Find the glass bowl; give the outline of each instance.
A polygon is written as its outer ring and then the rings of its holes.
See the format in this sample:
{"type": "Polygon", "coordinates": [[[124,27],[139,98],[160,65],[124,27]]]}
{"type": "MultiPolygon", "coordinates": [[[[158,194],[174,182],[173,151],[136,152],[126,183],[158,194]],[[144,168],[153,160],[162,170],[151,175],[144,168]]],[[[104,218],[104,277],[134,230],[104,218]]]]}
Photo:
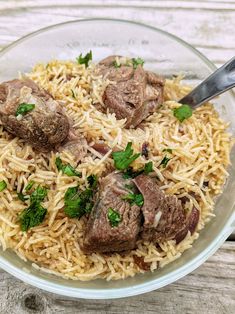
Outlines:
{"type": "MultiPolygon", "coordinates": [[[[18,76],[18,72],[27,72],[38,62],[46,62],[53,58],[62,59],[74,59],[81,53],[85,53],[92,49],[94,60],[99,60],[108,55],[117,54],[144,58],[146,67],[166,76],[182,73],[185,75],[185,80],[191,84],[195,84],[206,77],[215,70],[215,66],[200,53],[188,44],[174,36],[158,29],[129,21],[105,19],[87,19],[60,24],[42,29],[19,40],[0,52],[0,81],[4,81],[18,76]]],[[[86,282],[67,280],[39,271],[32,267],[30,262],[24,262],[12,250],[0,251],[0,267],[23,281],[48,291],[72,297],[92,299],[104,299],[125,297],[144,293],[164,286],[177,280],[197,268],[217,250],[234,229],[235,221],[234,205],[235,201],[235,154],[231,153],[232,164],[229,170],[230,175],[222,195],[217,199],[215,208],[216,218],[212,219],[201,232],[199,237],[194,243],[192,248],[184,252],[181,257],[163,268],[152,273],[147,273],[123,280],[113,281],[97,280],[86,282]]],[[[213,102],[224,119],[231,123],[231,131],[235,136],[235,114],[234,97],[232,92],[227,92],[213,102]]]]}

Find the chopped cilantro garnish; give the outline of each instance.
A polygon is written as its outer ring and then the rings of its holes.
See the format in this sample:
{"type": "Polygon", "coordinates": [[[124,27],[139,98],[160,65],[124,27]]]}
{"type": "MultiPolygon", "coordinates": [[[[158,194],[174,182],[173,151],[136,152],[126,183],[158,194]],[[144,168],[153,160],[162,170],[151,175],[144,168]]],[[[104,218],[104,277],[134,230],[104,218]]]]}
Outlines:
{"type": "Polygon", "coordinates": [[[43,222],[45,216],[47,212],[47,209],[46,209],[39,204],[41,203],[37,203],[31,205],[27,208],[23,210],[19,216],[19,218],[22,232],[23,231],[27,231],[28,229],[36,226],[43,222]]]}
{"type": "Polygon", "coordinates": [[[97,176],[92,174],[93,175],[88,176],[87,179],[89,186],[91,189],[95,189],[97,185],[98,181],[98,180],[97,176]]]}
{"type": "Polygon", "coordinates": [[[5,188],[6,190],[7,184],[4,180],[3,180],[1,181],[0,182],[0,192],[2,192],[5,188]]]}
{"type": "Polygon", "coordinates": [[[121,213],[119,213],[112,208],[110,207],[108,210],[107,215],[109,222],[112,228],[113,227],[117,227],[122,220],[122,218],[120,214],[121,213]]]}
{"type": "Polygon", "coordinates": [[[180,107],[173,109],[173,115],[181,122],[182,122],[186,119],[187,119],[192,116],[193,111],[191,107],[188,105],[181,105],[180,107]]]}
{"type": "Polygon", "coordinates": [[[150,162],[146,163],[144,167],[138,170],[134,171],[132,167],[128,167],[126,171],[123,174],[123,178],[125,179],[134,178],[143,173],[148,174],[153,171],[153,164],[151,160],[150,162]]]}
{"type": "Polygon", "coordinates": [[[29,200],[29,195],[25,195],[21,192],[17,193],[19,199],[23,202],[25,202],[28,198],[29,200]]]}
{"type": "Polygon", "coordinates": [[[85,67],[88,67],[89,61],[92,60],[92,52],[91,49],[89,53],[87,53],[83,58],[82,53],[81,53],[77,59],[76,59],[79,64],[85,64],[85,67]]]}
{"type": "MultiPolygon", "coordinates": [[[[30,228],[34,227],[38,225],[43,221],[47,211],[41,204],[44,200],[47,195],[47,189],[43,187],[38,186],[32,194],[31,193],[30,200],[30,206],[22,211],[19,216],[19,219],[22,231],[26,231],[30,228]]],[[[25,196],[18,193],[18,197],[23,199],[20,199],[24,201],[25,201],[25,196]]]]}
{"type": "Polygon", "coordinates": [[[30,202],[33,203],[39,203],[43,201],[47,195],[47,189],[43,187],[39,186],[38,186],[30,196],[30,202]]]}
{"type": "Polygon", "coordinates": [[[170,160],[172,159],[170,157],[169,159],[166,155],[162,160],[160,164],[161,165],[165,168],[170,160]]]}
{"type": "Polygon", "coordinates": [[[31,111],[35,108],[35,104],[22,103],[20,104],[19,105],[17,109],[16,112],[15,116],[16,114],[16,116],[20,115],[24,115],[31,111]]]}
{"type": "Polygon", "coordinates": [[[144,202],[143,195],[141,194],[130,193],[125,195],[124,196],[123,194],[122,199],[126,200],[132,204],[132,205],[135,204],[140,207],[144,204],[144,202]]]}
{"type": "Polygon", "coordinates": [[[139,65],[143,66],[144,62],[144,60],[138,57],[139,58],[132,58],[132,60],[133,68],[136,69],[138,65],[139,65]]]}
{"type": "Polygon", "coordinates": [[[26,191],[32,190],[31,189],[35,183],[34,181],[30,181],[25,188],[25,192],[26,191]]]}
{"type": "Polygon", "coordinates": [[[151,161],[147,163],[146,163],[144,167],[144,173],[146,174],[150,174],[148,173],[153,172],[153,162],[151,161]]]}
{"type": "Polygon", "coordinates": [[[60,172],[61,169],[62,173],[63,173],[69,176],[76,176],[81,177],[81,173],[75,170],[76,169],[69,164],[63,164],[61,158],[59,157],[57,157],[55,163],[57,167],[57,168],[60,172]]]}
{"type": "Polygon", "coordinates": [[[71,218],[79,218],[83,216],[85,214],[90,212],[93,206],[93,202],[92,199],[93,195],[93,191],[91,189],[87,189],[83,191],[81,191],[76,187],[70,187],[72,188],[68,188],[65,194],[64,201],[65,205],[64,210],[65,214],[71,218]]]}
{"type": "Polygon", "coordinates": [[[118,64],[116,60],[113,62],[113,66],[116,68],[120,68],[121,66],[121,64],[118,64]]]}
{"type": "Polygon", "coordinates": [[[167,149],[163,149],[163,152],[167,152],[172,153],[174,151],[170,148],[165,148],[167,149]]]}
{"type": "Polygon", "coordinates": [[[131,148],[132,144],[133,143],[129,142],[126,147],[124,151],[113,152],[112,155],[114,162],[115,168],[119,170],[124,170],[128,168],[130,164],[140,156],[140,153],[137,153],[133,155],[133,149],[131,148]]]}

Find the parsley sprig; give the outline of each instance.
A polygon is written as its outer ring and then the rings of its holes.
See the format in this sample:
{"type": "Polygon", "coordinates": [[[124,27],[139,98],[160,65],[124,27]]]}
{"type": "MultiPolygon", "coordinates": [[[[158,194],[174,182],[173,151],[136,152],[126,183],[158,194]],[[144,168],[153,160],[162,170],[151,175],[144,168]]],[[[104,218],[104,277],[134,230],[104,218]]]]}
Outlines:
{"type": "Polygon", "coordinates": [[[29,229],[38,225],[43,221],[45,216],[47,212],[47,209],[42,206],[41,204],[44,200],[47,195],[47,189],[44,187],[38,186],[31,195],[30,198],[30,204],[28,208],[26,208],[20,213],[19,218],[21,229],[22,231],[26,231],[29,229]]]}
{"type": "Polygon", "coordinates": [[[3,180],[1,181],[0,182],[0,192],[1,192],[6,189],[7,185],[7,183],[3,180]]]}
{"type": "Polygon", "coordinates": [[[61,171],[62,171],[62,173],[67,175],[70,176],[76,176],[80,177],[83,175],[80,172],[76,171],[74,167],[73,167],[69,164],[63,164],[61,158],[59,157],[57,157],[55,163],[57,167],[58,170],[61,171]]]}
{"type": "Polygon", "coordinates": [[[143,66],[144,64],[144,60],[138,57],[139,58],[132,58],[132,60],[133,68],[136,69],[138,65],[139,65],[143,66]]]}
{"type": "Polygon", "coordinates": [[[192,108],[188,105],[184,104],[186,105],[181,105],[180,107],[173,109],[173,115],[181,122],[182,122],[186,119],[187,119],[191,117],[193,112],[192,108]]]}
{"type": "Polygon", "coordinates": [[[160,164],[161,165],[162,165],[164,169],[165,167],[166,169],[166,167],[168,163],[168,162],[172,159],[166,156],[165,155],[160,164]]]}
{"type": "Polygon", "coordinates": [[[132,144],[133,143],[129,142],[126,147],[124,151],[113,152],[112,155],[114,162],[115,168],[119,170],[124,170],[128,168],[130,164],[140,156],[140,153],[133,154],[133,149],[131,148],[132,144]]]}
{"type": "Polygon", "coordinates": [[[83,58],[82,53],[81,53],[77,59],[76,59],[79,64],[84,64],[86,68],[87,67],[88,67],[90,59],[91,61],[92,59],[92,51],[90,50],[83,58]]]}
{"type": "Polygon", "coordinates": [[[78,186],[76,187],[72,187],[68,188],[65,194],[64,201],[65,206],[64,209],[65,214],[71,218],[81,218],[84,214],[89,213],[92,209],[94,204],[93,201],[93,196],[95,189],[96,189],[98,180],[96,175],[90,175],[87,179],[89,186],[88,188],[84,190],[80,190],[78,186]]]}
{"type": "Polygon", "coordinates": [[[117,227],[122,220],[122,217],[120,213],[116,211],[112,208],[110,208],[112,207],[108,208],[107,216],[110,224],[112,228],[113,227],[117,227]]]}
{"type": "Polygon", "coordinates": [[[127,200],[131,205],[135,204],[140,207],[143,206],[144,202],[144,199],[142,194],[138,193],[138,194],[133,193],[129,193],[122,196],[122,198],[123,200],[127,200]]]}
{"type": "Polygon", "coordinates": [[[21,115],[25,115],[29,112],[33,110],[35,108],[35,104],[24,103],[20,103],[22,104],[19,104],[18,109],[17,107],[16,114],[14,115],[18,116],[21,115]]]}
{"type": "Polygon", "coordinates": [[[143,173],[147,175],[148,174],[152,172],[153,170],[153,162],[151,161],[147,163],[146,163],[143,168],[142,168],[138,170],[134,171],[132,167],[127,168],[127,169],[123,174],[123,178],[125,179],[134,178],[143,173]]]}

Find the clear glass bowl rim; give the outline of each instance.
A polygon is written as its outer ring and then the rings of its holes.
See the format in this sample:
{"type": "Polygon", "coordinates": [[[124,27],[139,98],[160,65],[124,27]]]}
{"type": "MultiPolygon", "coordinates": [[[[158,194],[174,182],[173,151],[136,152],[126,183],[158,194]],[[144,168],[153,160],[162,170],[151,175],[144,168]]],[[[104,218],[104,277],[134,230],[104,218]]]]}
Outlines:
{"type": "MultiPolygon", "coordinates": [[[[70,297],[89,299],[113,299],[127,297],[141,294],[155,290],[165,286],[181,278],[194,270],[202,264],[212,255],[213,255],[235,228],[235,213],[233,210],[233,213],[222,230],[207,248],[189,262],[186,263],[179,268],[165,275],[158,279],[154,279],[147,282],[124,288],[114,288],[107,291],[106,289],[93,289],[66,287],[62,285],[53,283],[49,281],[28,273],[22,269],[12,265],[8,260],[1,256],[0,257],[0,266],[1,268],[24,282],[37,287],[46,291],[70,297]]],[[[168,37],[173,39],[190,50],[202,60],[208,66],[211,71],[215,71],[216,67],[210,60],[192,46],[183,40],[172,34],[152,26],[146,25],[146,24],[123,19],[101,18],[88,18],[84,19],[74,20],[56,24],[42,28],[25,36],[24,36],[5,47],[0,52],[0,58],[10,50],[19,44],[30,38],[54,28],[58,28],[68,24],[72,24],[96,21],[118,22],[122,23],[133,24],[144,28],[151,29],[168,37]]]]}

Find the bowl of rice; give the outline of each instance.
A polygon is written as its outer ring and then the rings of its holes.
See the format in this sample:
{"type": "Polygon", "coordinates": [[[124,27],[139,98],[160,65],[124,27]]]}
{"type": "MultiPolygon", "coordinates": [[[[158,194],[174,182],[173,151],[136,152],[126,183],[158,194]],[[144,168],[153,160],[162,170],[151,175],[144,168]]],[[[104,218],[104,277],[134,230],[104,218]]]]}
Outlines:
{"type": "MultiPolygon", "coordinates": [[[[0,267],[23,281],[47,291],[71,297],[94,299],[120,298],[140,294],[157,289],[173,282],[197,268],[218,249],[234,229],[235,225],[235,157],[233,146],[235,131],[235,100],[233,92],[227,92],[218,98],[197,108],[190,117],[181,124],[171,112],[180,105],[176,102],[185,95],[196,85],[216,69],[214,65],[200,53],[188,44],[172,35],[158,29],[129,21],[105,19],[87,19],[60,24],[40,30],[17,41],[0,52],[0,74],[1,82],[20,77],[28,77],[51,94],[64,108],[66,113],[73,123],[73,127],[92,143],[102,140],[110,149],[103,155],[90,147],[87,154],[78,165],[77,169],[82,175],[76,178],[65,175],[55,167],[56,152],[46,153],[37,152],[20,138],[10,136],[2,126],[0,130],[0,181],[7,182],[7,188],[1,192],[0,209],[0,267]],[[64,211],[64,196],[67,189],[75,184],[82,184],[87,176],[92,173],[101,178],[113,164],[112,152],[115,147],[119,150],[123,150],[130,141],[135,151],[139,151],[142,144],[148,142],[154,170],[164,192],[168,195],[175,194],[179,197],[188,196],[188,209],[195,207],[201,213],[195,232],[187,234],[183,241],[168,240],[157,244],[150,241],[138,240],[136,248],[125,253],[115,252],[107,254],[94,252],[90,254],[84,253],[79,244],[83,239],[87,216],[80,219],[68,217],[64,211]],[[165,79],[163,105],[152,115],[148,117],[141,128],[125,129],[125,119],[117,119],[114,113],[99,111],[94,104],[102,101],[102,95],[110,81],[94,73],[97,63],[109,55],[119,55],[144,60],[145,69],[161,74],[165,79]],[[49,190],[45,204],[47,215],[41,224],[25,232],[19,227],[18,218],[24,206],[17,197],[17,193],[31,182],[47,185],[49,190]],[[92,51],[92,59],[87,66],[78,62],[78,55],[92,51]],[[167,150],[168,167],[160,167],[161,163],[166,154],[166,147],[171,148],[167,150]],[[148,267],[148,271],[136,261],[136,256],[148,267]]],[[[69,164],[74,164],[74,155],[61,151],[61,158],[69,164]]],[[[137,168],[144,166],[145,161],[142,156],[133,162],[137,168]]]]}

